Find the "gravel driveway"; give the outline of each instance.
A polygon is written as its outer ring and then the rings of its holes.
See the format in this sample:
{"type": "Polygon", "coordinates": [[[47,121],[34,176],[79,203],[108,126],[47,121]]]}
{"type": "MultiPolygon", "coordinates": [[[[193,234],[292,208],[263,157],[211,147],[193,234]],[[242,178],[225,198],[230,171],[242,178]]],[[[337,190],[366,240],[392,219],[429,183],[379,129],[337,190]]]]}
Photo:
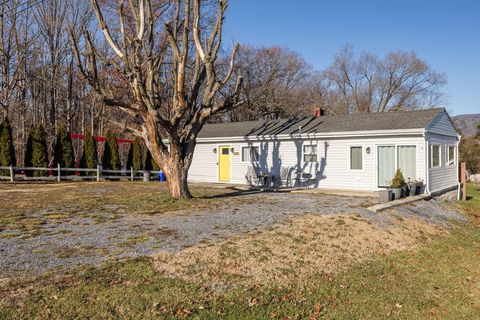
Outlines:
{"type": "MultiPolygon", "coordinates": [[[[364,208],[372,204],[377,200],[368,198],[327,195],[273,192],[274,193],[249,194],[241,195],[246,201],[235,201],[235,207],[230,207],[224,204],[215,209],[192,212],[181,211],[164,215],[135,215],[126,213],[118,214],[113,219],[106,218],[102,223],[88,218],[76,218],[67,222],[49,223],[42,226],[48,233],[29,238],[15,237],[0,237],[0,272],[3,276],[20,272],[38,273],[59,268],[68,268],[81,265],[91,265],[100,263],[106,259],[132,257],[152,254],[161,251],[174,252],[196,244],[214,241],[245,232],[253,232],[268,228],[294,216],[306,214],[332,215],[343,214],[351,214],[358,215],[379,226],[386,226],[392,223],[396,216],[416,216],[436,224],[446,224],[452,220],[463,220],[462,216],[440,203],[433,201],[418,202],[408,206],[378,214],[369,211],[364,208]]],[[[38,215],[45,214],[37,211],[38,215]]]]}

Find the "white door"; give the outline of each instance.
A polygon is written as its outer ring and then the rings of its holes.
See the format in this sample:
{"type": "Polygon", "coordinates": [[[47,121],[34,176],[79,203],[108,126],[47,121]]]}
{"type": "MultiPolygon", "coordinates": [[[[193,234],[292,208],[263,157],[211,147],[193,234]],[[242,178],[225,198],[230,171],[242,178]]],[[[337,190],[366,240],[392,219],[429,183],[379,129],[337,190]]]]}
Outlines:
{"type": "Polygon", "coordinates": [[[416,157],[416,146],[410,146],[406,145],[404,146],[398,146],[398,166],[401,170],[405,180],[417,180],[416,157]]]}
{"type": "Polygon", "coordinates": [[[378,181],[378,187],[384,187],[388,186],[393,177],[395,173],[396,168],[395,153],[395,146],[378,146],[378,175],[377,173],[378,181]]]}

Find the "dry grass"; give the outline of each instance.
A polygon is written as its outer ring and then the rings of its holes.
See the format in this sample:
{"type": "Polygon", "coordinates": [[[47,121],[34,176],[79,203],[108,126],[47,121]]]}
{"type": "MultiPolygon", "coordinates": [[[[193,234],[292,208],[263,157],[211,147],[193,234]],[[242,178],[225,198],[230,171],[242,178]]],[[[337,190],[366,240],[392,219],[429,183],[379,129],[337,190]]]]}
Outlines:
{"type": "Polygon", "coordinates": [[[294,218],[285,224],[263,232],[239,236],[219,243],[202,245],[186,249],[178,253],[163,253],[154,257],[155,265],[160,274],[170,277],[178,277],[184,280],[205,283],[214,288],[228,288],[228,284],[235,283],[249,286],[254,285],[274,285],[278,287],[286,286],[303,279],[307,279],[315,274],[327,274],[342,271],[354,264],[374,256],[385,255],[394,251],[412,250],[436,235],[449,233],[448,231],[415,219],[403,219],[386,228],[374,225],[356,216],[340,216],[334,217],[306,215],[294,218]]]}
{"type": "Polygon", "coordinates": [[[480,208],[480,190],[477,185],[471,194],[473,199],[459,204],[472,219],[471,224],[459,224],[448,232],[414,219],[397,217],[390,227],[377,226],[353,215],[332,217],[312,216],[297,217],[287,223],[261,232],[245,234],[220,243],[203,245],[187,249],[177,254],[163,254],[157,257],[110,261],[101,267],[77,268],[66,274],[51,273],[36,277],[0,279],[0,319],[239,319],[465,319],[480,319],[480,230],[478,216],[480,208]]]}
{"type": "MultiPolygon", "coordinates": [[[[48,232],[41,226],[68,222],[77,217],[91,219],[96,223],[117,219],[119,214],[166,214],[180,210],[188,210],[188,212],[221,206],[226,202],[223,198],[214,198],[232,191],[225,189],[203,188],[195,186],[191,187],[193,195],[197,198],[190,200],[175,200],[170,197],[165,184],[158,183],[126,182],[78,182],[80,183],[22,184],[12,184],[6,183],[0,184],[0,195],[2,202],[0,209],[0,238],[20,236],[26,238],[30,238],[48,232]]],[[[227,200],[233,203],[241,201],[240,197],[233,197],[227,200]]]]}

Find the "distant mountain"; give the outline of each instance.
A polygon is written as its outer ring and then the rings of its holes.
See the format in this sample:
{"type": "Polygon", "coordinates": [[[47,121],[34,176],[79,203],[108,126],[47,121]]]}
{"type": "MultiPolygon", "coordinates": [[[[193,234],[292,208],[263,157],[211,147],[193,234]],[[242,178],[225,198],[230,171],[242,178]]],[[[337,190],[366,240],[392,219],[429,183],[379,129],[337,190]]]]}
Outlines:
{"type": "Polygon", "coordinates": [[[463,114],[465,115],[461,115],[453,116],[452,118],[457,128],[461,130],[462,134],[462,136],[466,137],[473,136],[476,134],[477,130],[477,126],[480,122],[480,114],[463,114]]]}

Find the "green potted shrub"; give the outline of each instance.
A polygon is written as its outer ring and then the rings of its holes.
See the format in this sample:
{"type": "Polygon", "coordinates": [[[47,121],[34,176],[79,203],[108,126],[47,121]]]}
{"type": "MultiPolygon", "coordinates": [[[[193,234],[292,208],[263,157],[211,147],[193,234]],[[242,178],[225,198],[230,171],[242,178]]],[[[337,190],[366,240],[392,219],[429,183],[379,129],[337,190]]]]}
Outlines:
{"type": "Polygon", "coordinates": [[[392,190],[392,193],[394,200],[399,199],[401,198],[402,194],[402,188],[406,185],[405,180],[402,173],[400,169],[397,169],[393,178],[390,183],[390,186],[392,190]]]}

